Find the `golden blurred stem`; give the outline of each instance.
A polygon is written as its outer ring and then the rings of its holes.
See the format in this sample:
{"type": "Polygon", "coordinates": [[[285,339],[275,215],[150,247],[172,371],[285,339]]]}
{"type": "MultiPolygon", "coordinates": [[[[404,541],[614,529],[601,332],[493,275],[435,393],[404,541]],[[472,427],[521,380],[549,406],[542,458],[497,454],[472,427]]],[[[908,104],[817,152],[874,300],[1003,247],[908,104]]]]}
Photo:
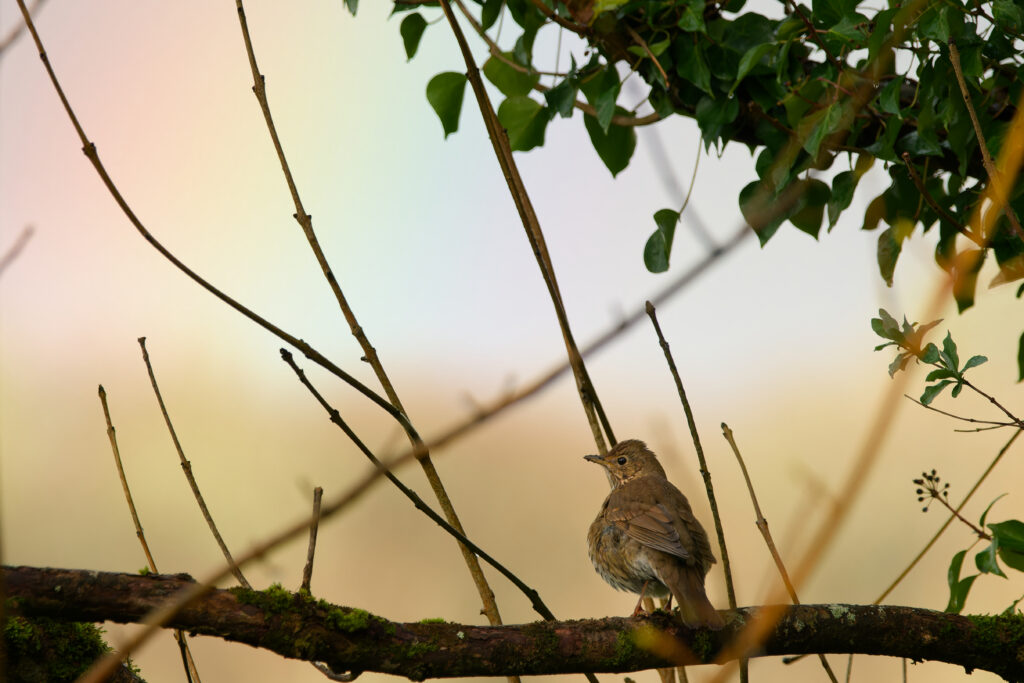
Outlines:
{"type": "MultiPolygon", "coordinates": [[[[766,518],[762,514],[747,468],[736,443],[731,429],[724,421],[721,426],[725,438],[731,447],[737,460],[748,489],[756,517],[756,525],[763,537],[793,603],[800,604],[798,596],[771,535],[766,518]]],[[[818,658],[832,683],[838,683],[837,678],[824,655],[819,653],[818,658]]]]}

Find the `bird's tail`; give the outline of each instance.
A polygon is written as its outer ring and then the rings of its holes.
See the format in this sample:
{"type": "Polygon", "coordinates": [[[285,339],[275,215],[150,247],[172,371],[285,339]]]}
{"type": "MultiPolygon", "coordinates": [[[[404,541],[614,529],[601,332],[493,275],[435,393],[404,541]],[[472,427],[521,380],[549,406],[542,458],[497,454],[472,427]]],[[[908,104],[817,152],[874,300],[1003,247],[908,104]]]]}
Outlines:
{"type": "Polygon", "coordinates": [[[671,587],[671,591],[675,597],[678,604],[678,610],[683,623],[689,628],[708,628],[714,630],[720,630],[725,624],[724,620],[707,598],[702,577],[697,569],[688,567],[678,572],[678,579],[671,587]]]}

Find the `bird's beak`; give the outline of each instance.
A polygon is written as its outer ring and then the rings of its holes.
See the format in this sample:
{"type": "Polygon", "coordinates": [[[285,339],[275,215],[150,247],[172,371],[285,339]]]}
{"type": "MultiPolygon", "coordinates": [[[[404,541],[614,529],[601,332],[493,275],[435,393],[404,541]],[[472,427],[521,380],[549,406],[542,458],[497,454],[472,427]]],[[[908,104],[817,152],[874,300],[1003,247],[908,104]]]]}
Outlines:
{"type": "Polygon", "coordinates": [[[600,455],[593,454],[584,456],[584,459],[588,461],[598,463],[596,464],[604,465],[604,462],[600,455]]]}

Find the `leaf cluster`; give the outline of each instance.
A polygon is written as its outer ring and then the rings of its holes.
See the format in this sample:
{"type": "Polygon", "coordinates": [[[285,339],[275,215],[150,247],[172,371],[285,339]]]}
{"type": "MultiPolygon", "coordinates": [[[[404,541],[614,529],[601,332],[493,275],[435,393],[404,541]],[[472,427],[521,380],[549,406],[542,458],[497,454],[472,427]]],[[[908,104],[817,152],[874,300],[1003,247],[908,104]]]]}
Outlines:
{"type": "MultiPolygon", "coordinates": [[[[944,611],[958,614],[963,610],[968,594],[976,579],[983,574],[992,574],[1004,578],[1008,578],[1000,565],[1000,560],[1009,568],[1024,573],[1024,523],[1019,520],[1009,520],[998,523],[987,524],[989,545],[975,554],[975,563],[978,573],[961,578],[962,565],[969,549],[961,550],[953,556],[947,574],[947,580],[951,595],[944,611]]],[[[998,498],[986,508],[979,521],[979,527],[985,528],[987,515],[998,498]]],[[[1003,614],[1013,614],[1019,599],[1009,606],[1003,614]]]]}
{"type": "Polygon", "coordinates": [[[879,310],[880,317],[871,319],[871,325],[874,332],[888,341],[875,347],[877,351],[894,345],[899,351],[889,366],[889,376],[894,376],[897,371],[904,370],[912,359],[931,365],[935,367],[925,379],[929,383],[920,398],[921,404],[928,405],[948,386],[952,386],[951,394],[954,398],[958,397],[966,380],[964,376],[967,370],[987,362],[987,357],[979,355],[973,356],[961,365],[956,344],[948,331],[941,348],[932,343],[923,344],[924,336],[942,321],[938,320],[922,325],[907,322],[905,316],[901,324],[884,309],[879,310]]]}

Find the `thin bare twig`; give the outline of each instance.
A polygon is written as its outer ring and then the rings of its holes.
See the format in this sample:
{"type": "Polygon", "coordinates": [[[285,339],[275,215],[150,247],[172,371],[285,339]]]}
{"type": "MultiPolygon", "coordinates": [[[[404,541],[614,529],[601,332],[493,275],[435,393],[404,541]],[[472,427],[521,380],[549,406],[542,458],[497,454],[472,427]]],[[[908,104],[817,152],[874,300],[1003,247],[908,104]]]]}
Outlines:
{"type": "MultiPolygon", "coordinates": [[[[159,573],[158,569],[147,542],[133,499],[123,466],[116,438],[116,431],[113,425],[108,405],[106,392],[103,386],[99,384],[98,393],[106,423],[107,433],[111,446],[115,464],[130,513],[136,530],[136,534],[145,555],[149,571],[155,574],[159,573]]],[[[179,629],[174,629],[173,635],[180,652],[186,677],[188,683],[201,683],[198,671],[184,633],[179,629]]]]}
{"type": "MultiPolygon", "coordinates": [[[[1007,195],[1006,179],[1002,175],[997,168],[989,152],[986,140],[971,99],[961,67],[959,52],[952,38],[948,43],[949,55],[957,81],[971,120],[982,155],[984,166],[989,177],[990,183],[998,196],[1003,198],[1000,209],[1004,210],[1011,227],[1018,238],[1024,242],[1024,232],[1013,208],[1006,199],[1007,195]]],[[[986,231],[982,235],[989,235],[986,231]]]]}
{"type": "Polygon", "coordinates": [[[1014,422],[1001,422],[982,420],[957,415],[937,408],[931,405],[923,403],[909,395],[903,395],[911,401],[922,407],[954,419],[971,423],[991,425],[995,427],[1017,426],[1014,422]]]}
{"type": "Polygon", "coordinates": [[[0,258],[0,275],[18,258],[34,233],[34,227],[28,224],[22,231],[4,254],[0,258]]]}
{"type": "Polygon", "coordinates": [[[330,405],[312,384],[302,369],[298,367],[291,353],[282,348],[281,353],[282,358],[291,368],[299,380],[327,412],[332,423],[339,427],[376,468],[382,470],[384,476],[404,494],[415,506],[448,533],[497,570],[523,592],[531,602],[534,609],[546,620],[555,620],[554,616],[541,599],[538,592],[526,584],[508,569],[467,538],[462,530],[457,530],[435,511],[380,461],[343,419],[337,409],[330,405]]]}
{"type": "Polygon", "coordinates": [[[496,156],[518,212],[554,307],[584,410],[599,452],[606,453],[606,441],[615,444],[615,438],[572,334],[542,230],[533,206],[514,160],[506,132],[498,120],[465,37],[448,0],[439,0],[458,44],[467,68],[467,77],[471,85],[496,156]]]}
{"type": "MultiPolygon", "coordinates": [[[[25,23],[19,23],[12,28],[0,41],[0,57],[20,36],[25,28],[25,23]]],[[[31,6],[28,10],[30,14],[38,15],[38,11],[45,0],[34,0],[31,6]]]]}
{"type": "MultiPolygon", "coordinates": [[[[257,98],[285,176],[296,211],[295,215],[347,322],[351,331],[364,353],[364,358],[371,366],[391,405],[407,419],[402,423],[412,446],[422,445],[422,441],[412,424],[404,407],[373,346],[369,341],[346,298],[331,268],[315,234],[311,218],[304,209],[272,117],[266,93],[265,80],[258,67],[242,1],[236,0],[237,13],[254,82],[253,90],[257,98]]],[[[477,559],[469,549],[460,544],[459,548],[483,604],[483,611],[492,625],[502,624],[500,613],[492,591],[477,559]]],[[[461,532],[463,528],[452,502],[430,457],[429,451],[424,450],[419,458],[421,467],[449,523],[461,532]]]]}
{"type": "MultiPolygon", "coordinates": [[[[646,312],[651,321],[664,354],[671,375],[674,381],[682,404],[696,452],[714,521],[723,567],[730,609],[736,609],[737,603],[730,563],[724,532],[724,528],[718,508],[710,473],[706,461],[693,414],[668,343],[663,334],[658,321],[654,305],[648,300],[645,306],[646,312]]],[[[745,683],[748,679],[747,662],[744,660],[739,663],[741,683],[745,683]]]]}
{"type": "Polygon", "coordinates": [[[316,545],[323,489],[319,486],[314,488],[313,495],[313,501],[312,522],[309,529],[309,539],[307,551],[307,557],[300,586],[300,591],[310,592],[312,574],[316,545]]]}
{"type": "MultiPolygon", "coordinates": [[[[760,508],[753,485],[743,459],[734,438],[731,428],[724,421],[721,426],[723,434],[733,451],[738,463],[747,486],[756,517],[756,525],[763,537],[779,573],[794,604],[801,604],[796,591],[791,581],[780,554],[775,545],[766,520],[760,508]]],[[[838,683],[836,676],[824,655],[819,652],[818,657],[824,669],[832,683],[838,683]]]]}
{"type": "Polygon", "coordinates": [[[242,586],[252,588],[234,560],[215,523],[202,495],[192,470],[191,464],[186,458],[175,430],[172,424],[158,385],[145,343],[145,337],[139,337],[138,341],[152,386],[165,422],[180,460],[180,464],[203,516],[226,560],[232,568],[232,573],[242,586]]]}

